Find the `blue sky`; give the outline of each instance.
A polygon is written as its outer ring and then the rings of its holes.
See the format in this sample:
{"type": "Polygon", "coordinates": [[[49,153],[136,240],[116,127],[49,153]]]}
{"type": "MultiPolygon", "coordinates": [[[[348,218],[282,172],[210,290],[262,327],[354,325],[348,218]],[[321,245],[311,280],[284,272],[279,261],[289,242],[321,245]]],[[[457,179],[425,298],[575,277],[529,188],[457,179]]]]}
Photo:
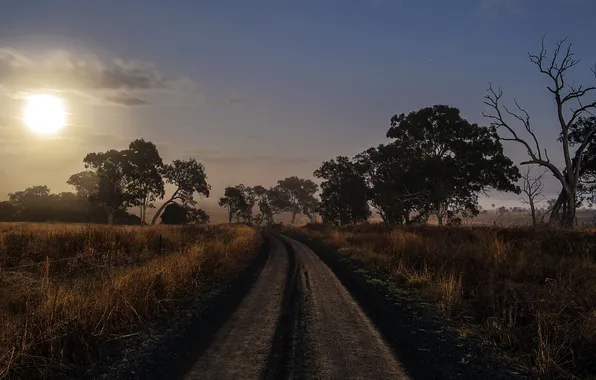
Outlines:
{"type": "MultiPolygon", "coordinates": [[[[548,31],[548,43],[569,35],[582,62],[572,76],[579,82],[595,82],[588,69],[596,60],[595,41],[596,2],[585,0],[468,0],[454,1],[424,0],[176,1],[42,1],[3,1],[0,16],[0,46],[32,65],[72,68],[73,62],[91,62],[102,70],[113,65],[130,73],[148,72],[160,80],[156,87],[103,84],[89,87],[86,81],[67,86],[65,76],[53,82],[54,89],[67,99],[70,125],[58,136],[46,140],[27,133],[14,121],[20,111],[19,95],[36,90],[29,83],[9,77],[10,87],[0,79],[7,101],[0,109],[5,124],[0,126],[0,194],[36,184],[48,184],[54,191],[65,191],[67,176],[81,169],[85,152],[124,147],[132,138],[143,137],[157,143],[166,159],[193,156],[205,163],[216,197],[224,186],[241,183],[268,185],[290,174],[309,177],[322,161],[340,154],[352,155],[383,141],[391,115],[439,103],[459,107],[468,120],[487,124],[482,117],[484,95],[489,81],[503,88],[507,102],[515,97],[528,109],[544,146],[551,148],[551,159],[557,159],[556,130],[552,100],[544,87],[547,83],[528,60],[527,53],[539,50],[540,38],[548,31]],[[108,102],[116,97],[126,101],[108,102]]],[[[524,152],[514,145],[506,148],[516,163],[524,159],[524,152]]],[[[500,201],[517,199],[516,195],[494,195],[500,201]]],[[[556,192],[555,182],[549,184],[549,191],[556,192]]]]}

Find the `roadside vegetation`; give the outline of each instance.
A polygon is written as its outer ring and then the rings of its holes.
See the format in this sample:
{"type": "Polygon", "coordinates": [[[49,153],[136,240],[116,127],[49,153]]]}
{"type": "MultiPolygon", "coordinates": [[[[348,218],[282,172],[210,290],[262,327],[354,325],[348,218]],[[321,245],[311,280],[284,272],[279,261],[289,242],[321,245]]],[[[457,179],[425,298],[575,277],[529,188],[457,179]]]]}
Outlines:
{"type": "Polygon", "coordinates": [[[422,297],[433,300],[438,310],[448,316],[474,324],[461,335],[477,334],[487,342],[505,350],[508,355],[518,358],[534,370],[537,377],[546,379],[563,378],[593,378],[596,374],[596,235],[576,231],[538,231],[526,229],[479,227],[440,227],[426,226],[389,228],[381,224],[348,227],[335,227],[319,225],[309,225],[297,231],[334,246],[344,256],[356,260],[364,270],[374,275],[378,282],[420,290],[422,297]]]}
{"type": "Polygon", "coordinates": [[[108,346],[112,347],[139,333],[146,327],[173,313],[199,293],[214,285],[219,280],[230,277],[246,266],[260,246],[260,234],[254,229],[244,226],[167,226],[145,227],[15,223],[0,224],[0,378],[41,378],[58,373],[69,373],[73,368],[90,364],[108,346]]]}

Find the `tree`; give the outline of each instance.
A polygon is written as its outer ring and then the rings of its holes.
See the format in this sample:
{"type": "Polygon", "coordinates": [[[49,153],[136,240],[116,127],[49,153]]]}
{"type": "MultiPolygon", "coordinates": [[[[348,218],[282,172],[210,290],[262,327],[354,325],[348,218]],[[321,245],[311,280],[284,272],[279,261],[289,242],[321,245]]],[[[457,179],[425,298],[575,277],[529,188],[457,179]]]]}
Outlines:
{"type": "Polygon", "coordinates": [[[97,193],[99,181],[99,177],[95,172],[91,171],[83,171],[78,173],[71,175],[66,183],[74,187],[78,195],[83,198],[88,199],[97,193]]]}
{"type": "MultiPolygon", "coordinates": [[[[420,178],[411,180],[415,185],[416,192],[423,195],[418,213],[424,214],[434,214],[440,224],[460,213],[464,216],[478,214],[478,194],[489,188],[501,191],[519,192],[519,188],[513,183],[520,177],[517,167],[504,155],[502,146],[494,127],[489,128],[470,123],[461,117],[459,109],[445,105],[436,105],[407,114],[395,115],[391,120],[391,127],[387,133],[387,137],[393,139],[391,152],[395,155],[397,162],[405,162],[406,172],[423,173],[420,178]]],[[[410,183],[402,181],[402,186],[410,183]]]]}
{"type": "Polygon", "coordinates": [[[12,204],[16,219],[21,221],[42,222],[51,220],[54,213],[50,190],[46,185],[29,187],[24,190],[8,194],[10,203],[12,204]]]}
{"type": "MultiPolygon", "coordinates": [[[[578,189],[579,201],[587,201],[588,205],[592,205],[596,200],[596,141],[592,140],[586,147],[579,173],[579,180],[578,189]]],[[[596,129],[596,117],[593,116],[589,117],[582,117],[578,118],[578,122],[574,125],[572,133],[570,133],[570,143],[574,146],[580,145],[585,138],[592,130],[596,129]]]]}
{"type": "Polygon", "coordinates": [[[252,216],[252,212],[255,202],[255,196],[252,189],[242,184],[240,184],[233,187],[229,186],[224,189],[224,196],[220,198],[219,203],[220,206],[228,209],[228,220],[230,224],[235,218],[237,222],[243,221],[250,223],[252,216]]]}
{"type": "Polygon", "coordinates": [[[189,224],[194,223],[201,224],[209,222],[209,215],[204,210],[188,206],[183,206],[176,203],[170,203],[165,208],[161,216],[161,224],[189,224]]]}
{"type": "Polygon", "coordinates": [[[129,195],[131,199],[130,206],[138,206],[140,210],[140,215],[141,223],[146,223],[146,209],[154,207],[153,203],[157,198],[162,199],[165,193],[163,180],[161,174],[163,163],[156,146],[151,142],[142,139],[138,139],[130,143],[129,147],[126,153],[125,169],[127,178],[126,191],[129,195]]]}
{"type": "Polygon", "coordinates": [[[424,176],[420,175],[415,157],[407,150],[402,149],[395,144],[380,145],[376,148],[371,148],[359,154],[355,158],[359,168],[362,172],[369,188],[368,195],[370,206],[376,210],[386,224],[393,225],[408,224],[425,220],[425,216],[421,211],[426,199],[424,176]],[[418,212],[414,219],[410,218],[414,212],[418,212]]]}
{"type": "Polygon", "coordinates": [[[195,206],[197,202],[193,199],[196,192],[199,196],[209,197],[210,193],[210,187],[206,181],[207,177],[204,168],[203,164],[199,163],[193,158],[188,160],[175,160],[170,164],[164,166],[163,171],[163,175],[167,183],[174,185],[176,189],[172,195],[157,211],[152,220],[151,225],[155,224],[160,214],[168,204],[179,201],[182,206],[195,206]]]}
{"type": "Polygon", "coordinates": [[[292,204],[287,191],[279,186],[274,187],[267,189],[259,185],[252,188],[252,191],[255,197],[255,202],[259,209],[259,214],[255,215],[253,218],[254,223],[259,227],[265,221],[269,224],[273,224],[274,220],[274,216],[286,211],[292,207],[292,204]]]}
{"type": "Polygon", "coordinates": [[[292,212],[292,218],[291,223],[294,224],[296,216],[301,213],[307,216],[310,216],[316,206],[317,202],[314,196],[318,189],[318,185],[311,180],[305,179],[301,179],[295,176],[292,176],[278,181],[278,188],[286,193],[290,201],[290,205],[287,211],[292,212]]]}
{"type": "Polygon", "coordinates": [[[353,224],[366,221],[370,215],[370,209],[368,203],[368,188],[361,170],[358,165],[352,162],[346,156],[340,156],[333,160],[323,162],[322,166],[314,172],[314,177],[323,179],[321,186],[322,191],[321,196],[321,201],[317,207],[317,211],[322,217],[324,223],[329,223],[337,225],[342,225],[353,224]]]}
{"type": "Polygon", "coordinates": [[[532,216],[532,225],[536,227],[538,220],[542,218],[539,211],[537,208],[538,203],[544,198],[543,189],[542,177],[546,174],[546,170],[542,171],[536,176],[532,176],[530,166],[528,166],[526,172],[521,177],[523,182],[522,184],[521,191],[523,195],[522,202],[529,205],[528,213],[532,216]]]}
{"type": "Polygon", "coordinates": [[[163,212],[160,217],[161,217],[161,224],[187,224],[188,222],[187,210],[182,206],[176,203],[169,203],[165,208],[163,212]]]}
{"type": "Polygon", "coordinates": [[[17,216],[17,211],[15,207],[11,202],[7,201],[1,201],[0,204],[0,221],[4,222],[8,222],[15,221],[17,216]]]}
{"type": "Polygon", "coordinates": [[[92,196],[91,200],[100,204],[108,210],[108,224],[112,224],[115,213],[124,211],[133,203],[130,195],[126,193],[127,183],[128,179],[126,175],[127,162],[126,151],[109,150],[103,153],[88,153],[84,159],[85,168],[90,168],[94,170],[99,180],[96,193],[92,196]]]}
{"type": "MultiPolygon", "coordinates": [[[[490,113],[485,112],[484,116],[490,119],[494,127],[502,130],[506,133],[500,137],[502,141],[511,141],[521,145],[526,149],[529,159],[521,163],[521,165],[535,164],[546,168],[555,176],[560,183],[562,189],[556,204],[551,212],[550,224],[556,223],[562,209],[561,224],[568,227],[575,225],[575,213],[577,205],[577,191],[581,175],[580,171],[586,148],[593,142],[596,128],[592,128],[577,141],[577,149],[573,152],[573,144],[571,137],[579,120],[596,108],[596,101],[585,102],[585,99],[596,91],[596,86],[585,87],[581,85],[570,84],[566,79],[569,71],[579,63],[572,49],[572,44],[565,39],[558,42],[550,58],[545,46],[545,38],[543,38],[540,52],[536,54],[529,54],[530,61],[536,65],[541,73],[545,75],[551,83],[547,88],[554,98],[556,106],[556,118],[559,129],[559,140],[564,159],[563,169],[558,168],[550,159],[546,150],[542,150],[532,125],[528,112],[520,106],[518,102],[514,100],[517,110],[511,110],[506,106],[501,104],[503,93],[500,89],[496,90],[490,85],[484,103],[492,109],[490,113]],[[525,136],[520,133],[520,128],[513,125],[512,121],[520,124],[525,136]]],[[[596,68],[591,71],[596,78],[596,68]]]]}
{"type": "MultiPolygon", "coordinates": [[[[54,222],[75,223],[84,222],[107,223],[109,216],[109,211],[101,205],[89,203],[89,199],[77,193],[63,192],[54,195],[47,186],[34,186],[9,194],[9,201],[0,203],[0,220],[5,221],[36,222],[54,222]]],[[[112,223],[121,224],[140,224],[140,219],[135,215],[130,214],[123,210],[117,210],[113,215],[112,223]]]]}
{"type": "Polygon", "coordinates": [[[186,206],[187,216],[190,224],[205,224],[210,222],[210,216],[203,210],[199,208],[190,206],[186,206]]]}

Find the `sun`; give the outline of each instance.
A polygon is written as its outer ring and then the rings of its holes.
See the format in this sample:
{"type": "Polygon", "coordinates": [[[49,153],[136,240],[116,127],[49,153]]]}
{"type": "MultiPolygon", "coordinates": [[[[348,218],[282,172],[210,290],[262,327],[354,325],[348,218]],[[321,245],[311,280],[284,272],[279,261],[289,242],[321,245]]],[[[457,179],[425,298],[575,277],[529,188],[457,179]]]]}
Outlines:
{"type": "Polygon", "coordinates": [[[66,112],[63,100],[53,95],[41,94],[35,94],[26,98],[23,117],[25,123],[29,129],[41,135],[50,135],[55,133],[62,129],[65,125],[66,117],[66,112]]]}

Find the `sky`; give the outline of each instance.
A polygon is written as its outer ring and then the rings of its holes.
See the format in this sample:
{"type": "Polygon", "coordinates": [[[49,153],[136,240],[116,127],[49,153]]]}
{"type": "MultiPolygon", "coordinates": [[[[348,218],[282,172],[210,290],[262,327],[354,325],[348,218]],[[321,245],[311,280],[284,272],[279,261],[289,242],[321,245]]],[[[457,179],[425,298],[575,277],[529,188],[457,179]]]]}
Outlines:
{"type": "MultiPolygon", "coordinates": [[[[156,143],[165,161],[193,157],[205,164],[214,202],[228,185],[270,185],[291,174],[309,179],[322,162],[341,154],[351,156],[371,146],[384,142],[391,116],[440,103],[458,107],[467,120],[488,125],[481,112],[488,110],[483,103],[489,81],[503,89],[505,101],[512,105],[514,97],[528,110],[542,145],[548,149],[551,160],[561,163],[553,101],[545,87],[548,83],[528,59],[528,52],[538,52],[545,32],[548,46],[568,35],[581,62],[570,76],[578,83],[596,83],[589,69],[596,61],[595,41],[596,2],[589,0],[262,0],[180,0],[173,2],[150,0],[91,1],[69,0],[3,0],[0,7],[0,195],[45,183],[55,192],[72,190],[65,183],[70,175],[84,169],[82,161],[86,153],[125,148],[131,140],[141,137],[156,143]],[[51,91],[65,100],[68,113],[68,126],[55,136],[43,137],[26,130],[21,119],[24,97],[42,91],[51,91]]],[[[494,194],[482,203],[515,204],[519,197],[514,194],[494,194]]],[[[523,149],[506,142],[506,152],[517,164],[526,157],[523,149]]],[[[550,178],[545,187],[549,194],[557,193],[557,183],[550,178]]]]}

